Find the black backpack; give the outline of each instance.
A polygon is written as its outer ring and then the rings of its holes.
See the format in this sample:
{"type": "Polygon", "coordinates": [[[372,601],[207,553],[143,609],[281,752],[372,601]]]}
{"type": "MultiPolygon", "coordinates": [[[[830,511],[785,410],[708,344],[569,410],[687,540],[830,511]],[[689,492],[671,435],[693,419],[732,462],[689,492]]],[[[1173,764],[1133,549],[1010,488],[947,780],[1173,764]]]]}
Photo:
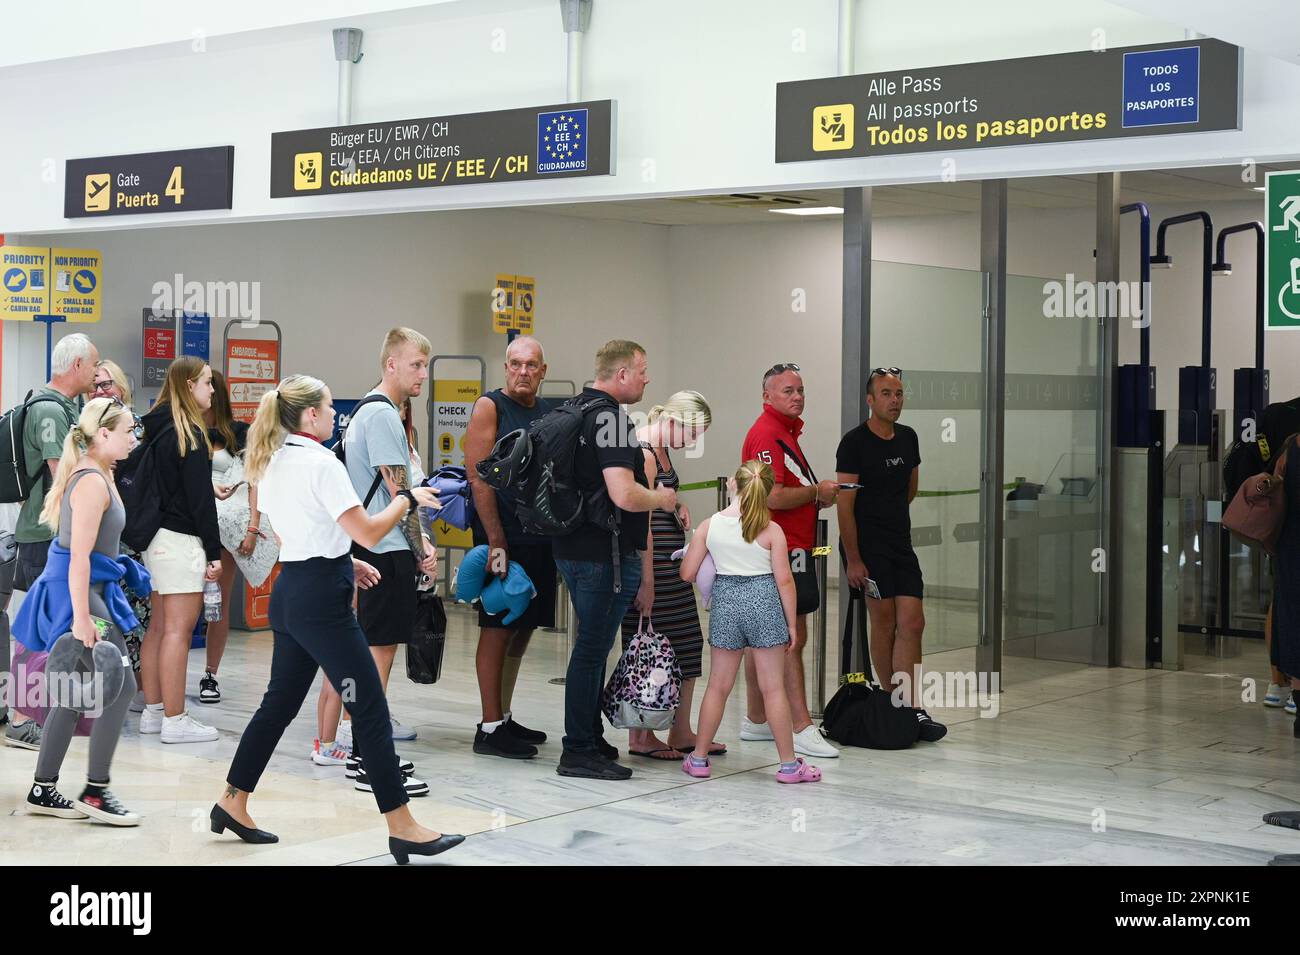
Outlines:
{"type": "Polygon", "coordinates": [[[619,530],[617,513],[603,486],[595,493],[583,493],[574,470],[586,414],[603,409],[619,410],[617,403],[607,396],[579,396],[570,399],[533,422],[524,436],[515,431],[501,438],[488,456],[478,463],[477,471],[486,484],[499,490],[508,487],[517,491],[516,514],[526,533],[543,536],[565,536],[587,523],[594,524],[614,535],[615,555],[619,530]],[[496,465],[514,456],[520,466],[503,468],[496,465]]]}
{"type": "MultiPolygon", "coordinates": [[[[33,405],[40,402],[58,402],[53,395],[35,395],[30,390],[23,402],[0,417],[0,503],[21,503],[27,500],[36,481],[35,474],[28,465],[24,439],[27,411],[33,405]]],[[[47,491],[51,480],[48,469],[42,460],[40,469],[42,486],[47,491]]],[[[69,422],[70,429],[74,422],[69,422]]]]}
{"type": "MultiPolygon", "coordinates": [[[[356,403],[349,414],[348,425],[344,427],[333,449],[336,458],[346,466],[346,436],[352,420],[360,409],[367,404],[382,401],[395,408],[392,401],[383,395],[367,395],[356,403]]],[[[377,468],[375,477],[363,501],[363,509],[368,508],[382,480],[382,472],[377,468]]]]}
{"type": "Polygon", "coordinates": [[[170,422],[164,422],[163,428],[155,435],[148,435],[114,470],[115,481],[125,510],[125,521],[121,537],[125,544],[138,553],[144,553],[162,525],[162,491],[158,477],[158,468],[156,463],[157,437],[173,427],[170,422]]]}

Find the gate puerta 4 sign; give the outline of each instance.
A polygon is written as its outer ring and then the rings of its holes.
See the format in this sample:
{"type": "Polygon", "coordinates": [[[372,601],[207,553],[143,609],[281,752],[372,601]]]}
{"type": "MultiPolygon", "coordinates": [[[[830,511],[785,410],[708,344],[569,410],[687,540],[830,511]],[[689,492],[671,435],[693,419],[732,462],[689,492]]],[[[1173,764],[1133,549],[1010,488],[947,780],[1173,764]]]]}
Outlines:
{"type": "Polygon", "coordinates": [[[607,175],[612,173],[613,101],[605,100],[580,103],[272,133],[270,197],[275,198],[484,183],[607,175]]]}
{"type": "Polygon", "coordinates": [[[233,208],[233,146],[213,147],[67,160],[65,168],[64,218],[171,213],[233,208]]]}
{"type": "Polygon", "coordinates": [[[1166,44],[1062,54],[782,83],[777,85],[776,161],[781,163],[1031,144],[1096,140],[1241,128],[1241,60],[1239,48],[1210,38],[1166,44]]]}

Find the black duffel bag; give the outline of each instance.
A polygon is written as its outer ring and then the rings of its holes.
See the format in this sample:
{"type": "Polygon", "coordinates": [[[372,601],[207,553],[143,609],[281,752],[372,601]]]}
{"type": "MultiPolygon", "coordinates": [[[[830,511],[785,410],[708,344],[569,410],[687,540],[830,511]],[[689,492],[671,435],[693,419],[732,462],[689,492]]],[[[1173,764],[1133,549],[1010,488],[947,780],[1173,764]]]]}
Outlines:
{"type": "Polygon", "coordinates": [[[406,651],[406,668],[409,679],[418,684],[434,684],[439,678],[443,659],[447,626],[447,619],[441,598],[432,589],[419,592],[415,623],[406,651]]]}
{"type": "MultiPolygon", "coordinates": [[[[870,674],[845,674],[846,680],[824,708],[822,727],[830,739],[843,745],[886,750],[910,748],[918,741],[920,730],[916,709],[895,704],[891,693],[870,682],[870,674]]],[[[856,623],[865,615],[858,604],[849,609],[842,639],[842,669],[847,670],[850,665],[856,623]]]]}

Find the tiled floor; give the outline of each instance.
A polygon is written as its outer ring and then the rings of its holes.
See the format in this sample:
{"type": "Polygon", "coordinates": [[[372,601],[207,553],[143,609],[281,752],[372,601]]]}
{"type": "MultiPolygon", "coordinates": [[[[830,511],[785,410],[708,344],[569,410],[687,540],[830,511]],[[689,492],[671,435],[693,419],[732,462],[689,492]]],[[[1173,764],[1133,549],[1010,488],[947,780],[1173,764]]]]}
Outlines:
{"type": "MultiPolygon", "coordinates": [[[[1100,669],[1010,658],[997,718],[981,718],[977,709],[935,711],[952,729],[946,741],[898,752],[846,750],[840,759],[819,761],[826,777],[819,785],[781,786],[773,781],[775,753],[770,744],[737,742],[741,695],[738,688],[719,736],[732,746],[708,781],[687,780],[676,765],[624,758],[636,775],[620,783],[573,780],[554,775],[562,726],[562,687],[548,682],[563,673],[563,635],[539,633],[526,659],[514,708],[522,721],[552,734],[537,761],[516,762],[476,756],[469,749],[479,706],[473,675],[474,618],[454,608],[442,681],[434,687],[415,686],[396,670],[391,695],[394,713],[419,731],[419,740],[398,745],[433,789],[412,805],[419,819],[442,829],[473,834],[466,844],[437,861],[459,865],[531,863],[909,863],[1262,864],[1278,852],[1300,852],[1300,834],[1263,826],[1259,816],[1270,809],[1300,809],[1300,747],[1288,716],[1242,700],[1244,677],[1267,682],[1261,646],[1250,645],[1233,659],[1190,657],[1183,672],[1100,669]]],[[[282,836],[276,847],[253,847],[207,832],[207,816],[239,737],[265,686],[270,636],[235,634],[222,672],[223,704],[192,708],[223,731],[218,743],[169,747],[137,734],[138,716],[131,716],[114,765],[114,791],[147,819],[135,830],[25,815],[21,808],[36,754],[0,748],[0,864],[389,864],[382,823],[370,796],[354,791],[339,769],[316,768],[307,757],[314,732],[314,694],[283,741],[251,804],[258,823],[282,836]]],[[[75,792],[82,781],[86,741],[77,739],[64,767],[63,789],[75,792]]],[[[970,650],[932,655],[931,669],[964,670],[973,662],[970,650]]],[[[198,651],[191,656],[191,688],[203,664],[198,651]]]]}

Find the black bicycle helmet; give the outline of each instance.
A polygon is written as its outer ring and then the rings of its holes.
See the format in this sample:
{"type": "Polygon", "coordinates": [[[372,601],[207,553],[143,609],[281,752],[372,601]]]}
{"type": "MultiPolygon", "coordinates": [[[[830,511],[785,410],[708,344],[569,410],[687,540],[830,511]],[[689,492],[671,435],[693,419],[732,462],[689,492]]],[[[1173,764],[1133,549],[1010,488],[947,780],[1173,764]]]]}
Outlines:
{"type": "Polygon", "coordinates": [[[532,457],[531,441],[526,429],[518,429],[503,436],[497,441],[489,455],[478,462],[476,470],[481,480],[490,487],[501,490],[517,486],[532,457]]]}

